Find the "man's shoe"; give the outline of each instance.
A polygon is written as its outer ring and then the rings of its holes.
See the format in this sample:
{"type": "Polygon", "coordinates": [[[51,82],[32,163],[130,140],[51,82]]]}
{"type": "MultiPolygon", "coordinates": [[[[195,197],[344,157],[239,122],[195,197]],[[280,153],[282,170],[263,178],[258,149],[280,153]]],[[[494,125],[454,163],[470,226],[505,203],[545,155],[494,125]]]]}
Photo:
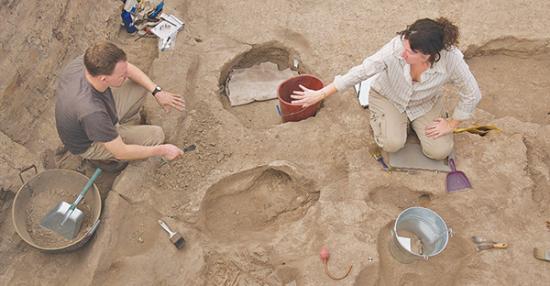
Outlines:
{"type": "Polygon", "coordinates": [[[100,168],[103,171],[110,173],[115,173],[119,172],[123,170],[127,167],[128,163],[127,161],[104,160],[86,160],[91,163],[90,164],[96,168],[100,168]]]}

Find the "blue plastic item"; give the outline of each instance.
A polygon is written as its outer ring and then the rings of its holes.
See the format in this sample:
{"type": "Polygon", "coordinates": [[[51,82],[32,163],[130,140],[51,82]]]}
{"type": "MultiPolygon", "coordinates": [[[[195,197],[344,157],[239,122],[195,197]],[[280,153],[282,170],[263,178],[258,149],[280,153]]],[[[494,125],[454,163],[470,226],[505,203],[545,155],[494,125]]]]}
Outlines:
{"type": "Polygon", "coordinates": [[[163,1],[159,3],[152,12],[149,12],[148,17],[149,19],[153,19],[157,17],[162,11],[164,6],[164,1],[163,1]]]}
{"type": "Polygon", "coordinates": [[[124,24],[124,26],[128,33],[133,33],[137,32],[137,29],[135,25],[134,24],[131,13],[125,10],[123,10],[121,14],[121,17],[124,24]]]}

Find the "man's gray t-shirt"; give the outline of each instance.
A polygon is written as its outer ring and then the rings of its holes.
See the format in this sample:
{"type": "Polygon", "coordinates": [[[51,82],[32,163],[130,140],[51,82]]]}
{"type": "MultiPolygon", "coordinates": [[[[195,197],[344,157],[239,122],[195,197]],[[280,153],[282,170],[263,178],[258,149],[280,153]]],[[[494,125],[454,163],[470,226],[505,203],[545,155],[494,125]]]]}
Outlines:
{"type": "Polygon", "coordinates": [[[85,68],[82,55],[67,65],[63,70],[58,79],[56,91],[56,101],[55,114],[57,131],[63,143],[72,154],[80,154],[85,152],[90,147],[93,142],[108,142],[113,140],[119,136],[115,126],[118,121],[115,102],[110,88],[102,92],[95,90],[85,77],[85,68]]]}

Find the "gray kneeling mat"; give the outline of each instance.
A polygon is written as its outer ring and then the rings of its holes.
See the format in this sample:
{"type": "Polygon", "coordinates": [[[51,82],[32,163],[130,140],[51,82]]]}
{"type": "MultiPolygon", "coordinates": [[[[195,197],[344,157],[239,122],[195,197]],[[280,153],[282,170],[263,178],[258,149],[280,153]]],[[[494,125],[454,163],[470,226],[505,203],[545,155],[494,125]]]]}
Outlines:
{"type": "Polygon", "coordinates": [[[406,170],[415,169],[435,171],[446,172],[450,172],[451,170],[447,163],[447,159],[441,160],[434,160],[427,157],[423,154],[419,140],[414,133],[407,136],[409,137],[404,147],[395,153],[388,153],[387,155],[389,159],[389,165],[395,169],[400,170],[406,170]]]}

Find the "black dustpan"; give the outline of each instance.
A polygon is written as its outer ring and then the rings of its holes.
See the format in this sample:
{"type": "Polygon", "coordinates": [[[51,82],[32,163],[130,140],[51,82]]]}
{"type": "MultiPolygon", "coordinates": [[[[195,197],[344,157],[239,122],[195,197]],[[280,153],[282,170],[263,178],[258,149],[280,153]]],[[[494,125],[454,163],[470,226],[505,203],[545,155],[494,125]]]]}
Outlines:
{"type": "Polygon", "coordinates": [[[446,188],[447,192],[453,192],[469,188],[472,188],[471,184],[466,175],[461,171],[457,171],[455,165],[454,159],[449,156],[448,161],[449,167],[451,168],[451,172],[447,174],[446,183],[446,188]]]}

